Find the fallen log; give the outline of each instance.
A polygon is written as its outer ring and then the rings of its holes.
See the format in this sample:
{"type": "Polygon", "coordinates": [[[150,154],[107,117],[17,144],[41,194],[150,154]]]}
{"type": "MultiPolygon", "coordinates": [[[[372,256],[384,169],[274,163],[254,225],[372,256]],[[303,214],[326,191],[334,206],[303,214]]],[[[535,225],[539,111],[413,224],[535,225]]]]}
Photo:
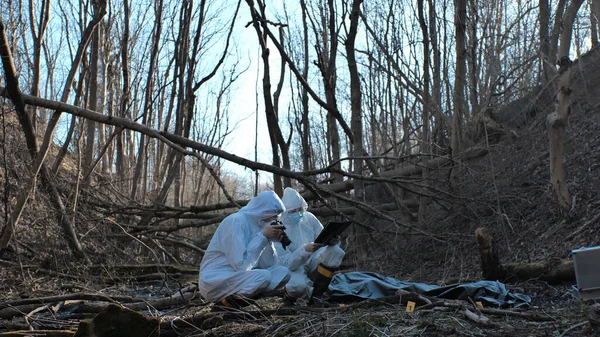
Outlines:
{"type": "Polygon", "coordinates": [[[5,301],[0,303],[0,309],[15,306],[30,304],[40,305],[55,302],[74,300],[106,301],[111,302],[133,302],[138,301],[141,299],[136,299],[130,296],[112,296],[96,293],[76,293],[43,297],[5,301]]]}
{"type": "MultiPolygon", "coordinates": [[[[135,311],[148,310],[146,309],[159,310],[169,308],[174,306],[186,304],[195,299],[198,298],[198,293],[189,292],[184,294],[171,297],[160,298],[152,300],[146,300],[138,302],[121,304],[122,307],[135,311]]],[[[65,303],[63,306],[63,310],[72,313],[100,313],[109,306],[105,303],[87,302],[74,302],[72,303],[65,303]]]]}
{"type": "MultiPolygon", "coordinates": [[[[63,296],[47,297],[48,298],[63,298],[65,301],[57,315],[62,311],[72,314],[89,313],[98,313],[105,309],[111,303],[118,303],[115,298],[127,299],[128,303],[119,303],[124,307],[132,310],[161,309],[186,304],[198,297],[198,293],[194,292],[188,292],[170,297],[161,298],[150,300],[139,298],[122,297],[116,296],[113,298],[107,296],[101,297],[87,296],[91,301],[82,299],[66,300],[66,298],[77,296],[61,295],[63,296]]],[[[0,310],[0,319],[10,319],[14,317],[23,316],[44,304],[58,302],[54,300],[39,302],[40,298],[36,299],[28,299],[24,301],[39,301],[33,303],[14,305],[10,305],[0,310]]],[[[79,296],[85,298],[85,296],[79,296]]]]}
{"type": "Polygon", "coordinates": [[[34,337],[38,336],[43,337],[72,337],[75,335],[75,331],[71,330],[22,330],[20,331],[15,331],[0,333],[0,337],[34,337]]]}
{"type": "MultiPolygon", "coordinates": [[[[334,211],[328,208],[324,207],[320,207],[318,208],[310,208],[307,210],[317,216],[326,217],[338,215],[334,211]]],[[[385,203],[387,204],[373,205],[374,208],[380,211],[390,211],[399,209],[397,203],[385,203]]],[[[409,199],[407,200],[403,200],[402,204],[409,209],[418,207],[418,203],[416,199],[409,199]]],[[[338,208],[337,211],[350,215],[354,214],[358,211],[356,207],[344,207],[342,208],[338,208]]]]}
{"type": "Polygon", "coordinates": [[[161,337],[181,336],[181,331],[192,329],[197,330],[197,329],[206,330],[225,324],[225,321],[250,320],[262,319],[274,316],[294,316],[303,313],[313,313],[320,311],[318,308],[307,308],[298,307],[282,308],[276,309],[244,311],[240,310],[236,311],[204,312],[185,317],[178,317],[168,320],[163,320],[160,325],[161,337]]]}
{"type": "Polygon", "coordinates": [[[141,265],[117,265],[109,267],[98,265],[88,267],[88,272],[97,275],[108,269],[110,271],[121,275],[126,274],[134,274],[138,275],[143,274],[165,273],[172,274],[192,274],[197,275],[199,272],[199,267],[184,266],[180,265],[156,264],[143,264],[141,265]]]}
{"type": "Polygon", "coordinates": [[[498,280],[502,282],[520,280],[538,280],[553,283],[571,282],[575,280],[575,275],[573,261],[557,258],[552,258],[544,262],[532,263],[511,263],[503,265],[500,260],[493,238],[490,233],[489,229],[482,227],[475,231],[477,246],[479,250],[481,260],[483,277],[488,280],[498,280]]]}

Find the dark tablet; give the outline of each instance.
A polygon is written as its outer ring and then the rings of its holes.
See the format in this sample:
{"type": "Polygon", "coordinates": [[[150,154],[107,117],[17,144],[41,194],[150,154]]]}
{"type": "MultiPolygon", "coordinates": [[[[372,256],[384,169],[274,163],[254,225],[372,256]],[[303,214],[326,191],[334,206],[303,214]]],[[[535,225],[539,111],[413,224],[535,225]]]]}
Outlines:
{"type": "Polygon", "coordinates": [[[318,236],[313,242],[326,245],[330,240],[336,236],[341,234],[353,221],[339,222],[333,222],[329,221],[324,227],[324,228],[318,236]]]}

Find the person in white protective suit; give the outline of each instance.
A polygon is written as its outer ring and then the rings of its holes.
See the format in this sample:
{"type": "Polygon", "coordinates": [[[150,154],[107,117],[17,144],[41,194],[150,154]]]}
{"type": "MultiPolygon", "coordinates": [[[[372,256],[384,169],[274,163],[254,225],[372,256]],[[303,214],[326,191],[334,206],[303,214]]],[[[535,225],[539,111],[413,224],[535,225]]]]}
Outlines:
{"type": "Polygon", "coordinates": [[[221,301],[224,306],[243,306],[239,299],[255,297],[262,293],[282,288],[291,277],[288,268],[277,264],[277,254],[272,242],[280,241],[283,235],[283,225],[271,225],[285,209],[281,199],[272,191],[267,191],[259,194],[250,200],[248,204],[237,212],[228,216],[221,222],[212,238],[201,262],[199,276],[199,290],[204,299],[211,302],[221,301]]]}
{"type": "Polygon", "coordinates": [[[279,219],[286,227],[285,232],[292,242],[285,250],[280,243],[275,243],[280,265],[288,267],[291,273],[291,280],[286,284],[284,295],[290,305],[298,298],[311,297],[313,290],[313,281],[309,276],[318,268],[320,272],[329,273],[329,281],[334,270],[340,266],[345,253],[339,245],[339,238],[336,238],[325,247],[313,242],[323,229],[323,225],[313,214],[307,211],[307,204],[303,197],[295,190],[291,188],[286,188],[282,199],[286,210],[279,219]]]}

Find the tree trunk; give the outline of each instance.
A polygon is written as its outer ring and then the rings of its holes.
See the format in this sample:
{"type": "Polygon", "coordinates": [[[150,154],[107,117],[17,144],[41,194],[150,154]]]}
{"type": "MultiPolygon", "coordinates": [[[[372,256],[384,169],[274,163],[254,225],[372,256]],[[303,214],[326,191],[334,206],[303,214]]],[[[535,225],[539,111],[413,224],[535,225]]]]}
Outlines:
{"type": "Polygon", "coordinates": [[[437,17],[435,6],[437,5],[435,0],[428,0],[429,10],[429,26],[431,46],[433,57],[433,86],[431,91],[432,95],[433,104],[439,108],[435,109],[433,132],[431,142],[438,145],[436,146],[440,149],[444,149],[447,143],[443,131],[443,122],[442,97],[441,61],[441,53],[439,45],[439,39],[436,19],[437,17]]]}
{"type": "MultiPolygon", "coordinates": [[[[303,170],[307,171],[311,170],[313,166],[311,164],[312,151],[310,147],[310,131],[309,108],[309,98],[306,88],[302,87],[301,90],[301,101],[302,105],[301,118],[301,135],[300,133],[302,148],[302,156],[303,170]]],[[[303,42],[304,54],[302,76],[306,82],[308,79],[309,56],[309,51],[307,14],[307,10],[305,0],[300,0],[302,11],[303,42]]]]}
{"type": "MultiPolygon", "coordinates": [[[[100,25],[97,30],[96,28],[93,34],[91,48],[90,70],[89,74],[90,78],[88,107],[90,110],[97,111],[98,76],[99,51],[100,43],[100,25]]],[[[87,131],[86,144],[84,152],[83,171],[91,173],[87,174],[84,183],[88,186],[91,180],[92,164],[94,160],[94,154],[96,138],[96,122],[89,120],[86,121],[87,127],[87,131]]]]}
{"type": "MultiPolygon", "coordinates": [[[[108,113],[108,115],[112,115],[112,109],[106,107],[106,97],[109,78],[107,66],[108,62],[110,62],[109,57],[109,52],[105,46],[106,35],[110,28],[103,29],[101,31],[100,37],[102,49],[101,47],[100,67],[99,71],[101,79],[101,83],[99,87],[98,106],[98,111],[102,113],[108,113]]],[[[108,161],[109,156],[105,155],[106,151],[99,151],[98,157],[96,160],[96,166],[99,161],[100,163],[100,169],[102,176],[107,177],[110,173],[110,165],[108,161]]],[[[106,135],[107,131],[104,124],[97,125],[98,135],[98,142],[97,144],[98,148],[103,148],[108,149],[112,146],[112,142],[108,142],[106,135]]],[[[109,154],[112,151],[108,150],[109,154]]]]}
{"type": "MultiPolygon", "coordinates": [[[[46,30],[49,20],[50,0],[42,0],[40,4],[41,11],[40,15],[41,15],[37,28],[37,33],[36,30],[36,25],[34,17],[34,5],[33,0],[29,0],[29,9],[30,29],[34,45],[33,56],[33,77],[31,91],[32,96],[39,96],[40,75],[41,57],[42,46],[46,30]]],[[[34,106],[31,113],[32,125],[34,130],[37,130],[38,123],[37,114],[37,110],[34,106]]],[[[42,128],[45,125],[41,125],[42,128]]]]}
{"type": "MultiPolygon", "coordinates": [[[[417,2],[419,23],[423,37],[423,67],[422,114],[421,153],[427,156],[431,152],[429,140],[430,88],[430,73],[429,69],[430,65],[430,49],[429,34],[424,12],[424,0],[418,0],[417,2]]],[[[427,212],[427,198],[421,195],[418,216],[421,223],[425,223],[425,215],[427,212]]],[[[429,172],[426,166],[422,171],[422,184],[425,190],[427,189],[429,172]]]]}
{"type": "Polygon", "coordinates": [[[554,194],[557,199],[561,212],[569,212],[571,207],[571,199],[566,181],[566,177],[564,165],[564,153],[565,131],[568,121],[568,115],[570,110],[571,78],[571,66],[572,62],[569,58],[569,52],[570,48],[573,24],[577,13],[584,0],[573,0],[569,6],[565,13],[563,30],[560,39],[560,46],[558,55],[560,68],[559,69],[560,77],[558,81],[558,90],[556,96],[556,108],[554,112],[548,115],[547,119],[550,142],[550,162],[551,180],[554,194]]]}
{"type": "MultiPolygon", "coordinates": [[[[322,39],[321,44],[317,43],[319,59],[318,65],[322,76],[327,105],[337,111],[337,103],[336,94],[337,78],[336,61],[338,46],[338,38],[335,12],[335,8],[332,0],[328,0],[327,12],[321,7],[321,17],[322,39]],[[326,13],[330,13],[328,17],[326,13]]],[[[333,168],[341,169],[341,164],[339,160],[341,156],[341,152],[340,137],[338,131],[338,125],[336,117],[329,112],[326,119],[327,125],[326,133],[328,154],[328,159],[329,163],[336,163],[333,168]]],[[[332,175],[335,182],[340,182],[344,179],[342,175],[335,173],[332,175]]],[[[313,32],[318,36],[319,32],[313,32]]]]}
{"type": "MultiPolygon", "coordinates": [[[[352,156],[356,157],[353,163],[354,174],[358,176],[363,176],[363,159],[361,157],[364,151],[363,144],[362,100],[360,77],[359,76],[355,52],[355,42],[358,29],[358,23],[360,12],[360,6],[363,0],[353,0],[350,12],[350,27],[345,46],[348,61],[348,65],[350,77],[351,105],[351,126],[353,133],[354,141],[352,149],[352,156]]],[[[367,234],[362,226],[354,225],[354,230],[355,238],[359,251],[360,258],[365,258],[367,254],[367,234]]],[[[354,199],[360,202],[364,202],[365,194],[364,185],[361,180],[357,180],[354,185],[354,199]]],[[[334,10],[332,6],[329,10],[334,10]]]]}
{"type": "Polygon", "coordinates": [[[480,111],[478,95],[478,75],[479,71],[477,61],[478,37],[477,39],[478,25],[478,1],[474,0],[470,0],[469,12],[469,17],[470,23],[468,31],[469,48],[468,57],[468,64],[469,82],[468,86],[469,90],[469,96],[471,107],[471,111],[472,115],[478,114],[480,111]]]}
{"type": "MultiPolygon", "coordinates": [[[[153,41],[152,45],[148,71],[146,81],[146,86],[143,111],[142,124],[146,125],[151,120],[150,116],[153,97],[152,97],[154,86],[154,71],[156,66],[160,43],[160,37],[162,30],[162,20],[163,0],[158,0],[155,10],[155,18],[153,30],[153,41]]],[[[135,200],[138,191],[140,179],[145,169],[144,168],[146,164],[146,140],[144,135],[140,135],[140,139],[138,147],[138,152],[136,165],[134,170],[130,196],[131,200],[135,200]]]]}
{"type": "MultiPolygon", "coordinates": [[[[279,121],[280,114],[279,113],[279,101],[285,78],[285,71],[286,65],[282,61],[281,66],[279,80],[276,90],[273,95],[273,107],[276,119],[279,121]]],[[[283,168],[289,170],[290,170],[289,145],[282,137],[278,137],[277,139],[279,147],[281,151],[283,168]]],[[[283,177],[283,187],[291,187],[291,179],[288,177],[283,177]]],[[[284,46],[284,34],[283,27],[280,27],[279,30],[280,40],[280,44],[284,46]]]]}
{"type": "MultiPolygon", "coordinates": [[[[266,118],[268,127],[273,157],[273,166],[281,167],[279,152],[280,147],[282,150],[282,155],[287,156],[287,147],[280,128],[277,114],[271,94],[270,62],[269,57],[270,51],[267,46],[267,22],[264,20],[265,16],[265,4],[261,1],[256,1],[260,10],[260,14],[255,8],[252,0],[246,0],[251,12],[253,20],[253,26],[255,29],[262,52],[261,56],[263,63],[263,75],[262,84],[266,118]]],[[[282,177],[275,175],[273,176],[274,184],[274,190],[279,195],[283,195],[283,186],[282,177]]],[[[288,163],[289,165],[289,158],[287,158],[288,163]]]]}
{"type": "MultiPolygon", "coordinates": [[[[310,171],[314,166],[311,164],[312,150],[310,146],[310,130],[309,107],[309,100],[308,93],[305,87],[301,87],[301,95],[302,109],[301,116],[302,133],[300,134],[302,147],[302,155],[303,171],[310,171]]],[[[309,53],[307,10],[305,0],[300,0],[302,11],[303,41],[304,55],[302,75],[305,81],[308,81],[309,53]]]]}
{"type": "Polygon", "coordinates": [[[551,67],[555,67],[557,63],[557,57],[558,43],[561,32],[561,29],[563,29],[564,22],[563,15],[567,1],[568,0],[559,0],[555,11],[553,27],[550,36],[548,56],[548,62],[551,67]]]}
{"type": "Polygon", "coordinates": [[[550,9],[548,0],[539,0],[538,4],[539,10],[538,19],[540,26],[539,30],[540,46],[540,60],[541,80],[541,84],[544,85],[550,80],[553,67],[549,64],[550,60],[550,56],[549,53],[550,49],[549,32],[550,9]]]}
{"type": "Polygon", "coordinates": [[[452,122],[452,142],[451,146],[453,155],[460,153],[462,134],[461,128],[462,119],[465,114],[465,95],[464,95],[466,71],[466,46],[465,42],[466,22],[466,0],[454,0],[455,9],[456,49],[456,64],[453,101],[454,108],[452,122]]]}
{"type": "MultiPolygon", "coordinates": [[[[129,104],[130,95],[129,82],[129,58],[128,54],[129,42],[129,17],[130,13],[129,4],[129,0],[123,0],[124,8],[123,33],[121,41],[121,56],[122,78],[122,93],[118,112],[117,116],[123,118],[127,116],[127,111],[129,104]]],[[[121,132],[116,135],[115,168],[119,181],[126,185],[125,172],[125,146],[124,142],[125,134],[121,132]]],[[[124,191],[128,189],[121,185],[124,191]]]]}

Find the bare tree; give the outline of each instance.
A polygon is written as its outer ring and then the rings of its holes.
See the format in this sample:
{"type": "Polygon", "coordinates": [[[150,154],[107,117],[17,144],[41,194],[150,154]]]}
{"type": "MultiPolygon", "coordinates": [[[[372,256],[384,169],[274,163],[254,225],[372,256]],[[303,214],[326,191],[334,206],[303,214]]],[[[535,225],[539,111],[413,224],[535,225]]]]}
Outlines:
{"type": "MultiPolygon", "coordinates": [[[[128,54],[130,29],[129,25],[130,21],[130,15],[129,0],[123,0],[124,7],[123,30],[121,42],[121,59],[122,81],[122,93],[120,101],[118,116],[121,117],[126,117],[129,105],[130,95],[129,62],[129,56],[128,54]]],[[[116,136],[115,167],[118,177],[121,182],[125,181],[125,165],[124,163],[125,159],[124,136],[120,131],[116,136]]]]}
{"type": "MultiPolygon", "coordinates": [[[[327,0],[327,6],[319,6],[320,14],[320,24],[319,28],[313,23],[314,36],[320,36],[321,40],[316,40],[316,45],[318,57],[318,61],[317,65],[321,73],[327,105],[336,110],[338,109],[336,94],[337,80],[337,65],[336,61],[338,52],[338,32],[334,2],[333,0],[327,0]]],[[[339,134],[337,120],[333,114],[327,113],[327,141],[328,157],[330,163],[336,163],[336,168],[340,169],[341,165],[339,161],[341,154],[341,147],[339,134]]],[[[334,180],[339,183],[344,178],[338,174],[333,174],[334,180]]]]}
{"type": "Polygon", "coordinates": [[[462,119],[465,114],[465,97],[464,92],[466,80],[466,45],[465,41],[466,31],[466,0],[454,0],[455,12],[454,17],[456,40],[456,65],[454,81],[453,108],[454,107],[452,122],[452,137],[451,146],[453,154],[457,154],[461,152],[462,129],[462,119]]]}
{"type": "MultiPolygon", "coordinates": [[[[281,167],[279,152],[281,148],[282,156],[287,157],[284,161],[287,161],[289,167],[289,157],[287,149],[287,145],[282,134],[276,110],[271,93],[270,59],[269,58],[270,51],[267,46],[267,21],[260,18],[265,18],[265,6],[263,2],[258,0],[256,2],[260,10],[256,9],[252,0],[246,0],[251,12],[252,18],[252,24],[257,34],[261,51],[261,56],[263,63],[263,77],[262,84],[266,118],[270,138],[273,157],[273,165],[281,167]]],[[[275,192],[280,195],[283,195],[283,183],[282,178],[274,175],[273,179],[275,192]]]]}
{"type": "MultiPolygon", "coordinates": [[[[422,95],[423,99],[422,110],[422,117],[421,145],[420,147],[423,154],[431,153],[429,132],[430,108],[430,44],[429,31],[425,17],[424,10],[424,0],[417,0],[419,22],[423,38],[423,86],[422,95]]],[[[419,217],[421,221],[425,220],[427,201],[426,197],[421,197],[419,209],[419,217]]],[[[422,172],[422,176],[425,184],[427,184],[427,179],[430,172],[425,168],[422,172]]]]}
{"type": "MultiPolygon", "coordinates": [[[[93,33],[91,47],[89,81],[90,83],[88,88],[89,94],[88,106],[90,110],[96,111],[98,106],[98,72],[100,40],[100,29],[95,29],[93,33]]],[[[93,168],[92,165],[94,158],[96,138],[96,123],[93,121],[87,121],[87,131],[86,144],[84,152],[83,167],[85,172],[91,172],[93,168]]],[[[84,183],[89,184],[91,180],[91,174],[87,174],[84,183]]]]}
{"type": "MultiPolygon", "coordinates": [[[[301,124],[300,133],[302,148],[302,157],[303,169],[306,171],[313,168],[311,161],[310,132],[309,101],[308,93],[305,87],[301,87],[301,124]]],[[[300,0],[302,15],[303,48],[303,65],[302,76],[306,82],[308,80],[309,62],[309,41],[308,32],[307,9],[305,0],[300,0]]]]}
{"type": "MultiPolygon", "coordinates": [[[[29,0],[29,11],[30,29],[33,41],[33,77],[32,81],[31,94],[35,96],[39,96],[41,58],[42,46],[50,17],[50,0],[44,0],[40,1],[40,10],[39,21],[36,29],[35,14],[35,9],[33,0],[29,0]]],[[[38,120],[37,117],[37,109],[33,108],[31,115],[34,129],[37,129],[38,120]]],[[[45,125],[45,118],[42,119],[45,125]]]]}
{"type": "MultiPolygon", "coordinates": [[[[156,4],[155,11],[155,17],[152,38],[152,45],[150,53],[150,58],[146,81],[145,94],[142,123],[146,125],[151,119],[151,109],[153,97],[154,84],[155,68],[157,64],[158,55],[160,43],[160,38],[162,30],[163,8],[163,1],[159,0],[156,4]]],[[[138,147],[137,159],[134,171],[130,195],[130,198],[135,200],[138,191],[140,187],[140,179],[147,163],[146,156],[146,140],[143,134],[141,135],[138,147]]],[[[182,27],[189,27],[189,25],[185,26],[182,27]]]]}
{"type": "Polygon", "coordinates": [[[571,79],[571,61],[569,57],[573,25],[577,13],[584,0],[572,0],[565,13],[562,33],[560,35],[560,43],[558,51],[558,57],[560,66],[559,71],[560,76],[558,84],[558,90],[556,96],[556,108],[554,112],[548,115],[547,119],[550,142],[550,162],[551,180],[554,194],[557,199],[560,208],[563,212],[567,212],[571,209],[572,202],[566,181],[566,176],[564,166],[564,155],[565,129],[568,122],[568,117],[570,109],[570,95],[573,90],[570,85],[571,79]]]}

